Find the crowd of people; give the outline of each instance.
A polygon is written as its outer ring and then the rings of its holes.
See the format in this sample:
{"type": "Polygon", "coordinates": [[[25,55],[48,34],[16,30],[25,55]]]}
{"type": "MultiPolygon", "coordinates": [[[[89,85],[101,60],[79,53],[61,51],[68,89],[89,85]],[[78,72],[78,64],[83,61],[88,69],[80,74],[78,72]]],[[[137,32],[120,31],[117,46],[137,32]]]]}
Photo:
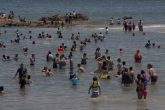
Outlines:
{"type": "MultiPolygon", "coordinates": [[[[98,65],[98,69],[94,71],[94,75],[92,83],[89,88],[88,94],[89,93],[90,95],[91,92],[91,97],[98,97],[101,93],[101,86],[99,82],[99,79],[106,79],[117,78],[121,80],[121,85],[125,86],[126,87],[130,87],[131,85],[136,83],[137,87],[136,90],[138,98],[141,99],[143,98],[146,99],[148,91],[147,87],[150,80],[152,85],[156,84],[158,77],[156,72],[154,69],[152,64],[148,64],[147,67],[149,75],[149,77],[147,77],[146,72],[143,70],[136,75],[132,66],[127,66],[127,62],[120,58],[117,59],[117,61],[113,60],[112,56],[110,54],[108,49],[105,49],[105,53],[103,54],[100,52],[101,48],[97,47],[94,53],[93,52],[95,61],[98,65]],[[115,75],[114,74],[115,77],[111,77],[114,75],[111,73],[115,71],[117,71],[115,75]],[[114,69],[117,68],[117,70],[114,69]]],[[[40,71],[47,77],[52,77],[54,74],[53,69],[63,69],[66,65],[70,65],[69,69],[70,69],[69,75],[69,79],[72,85],[78,85],[81,79],[78,76],[79,72],[80,73],[86,72],[86,68],[83,66],[88,64],[88,53],[84,52],[83,50],[92,42],[98,43],[99,42],[104,42],[105,37],[106,39],[106,34],[110,34],[108,32],[108,28],[107,26],[105,34],[102,32],[97,33],[93,33],[90,37],[82,38],[80,32],[74,33],[71,34],[71,38],[69,39],[73,42],[72,43],[71,45],[66,45],[65,42],[62,43],[58,46],[57,51],[55,54],[49,50],[45,56],[45,61],[48,62],[52,62],[52,68],[49,68],[45,66],[43,66],[44,68],[40,71]],[[73,57],[75,52],[82,52],[82,56],[80,57],[80,61],[77,65],[77,67],[73,66],[74,61],[74,57],[73,57]],[[65,55],[64,53],[65,50],[65,55]]],[[[16,72],[14,76],[15,79],[18,75],[18,77],[20,88],[21,89],[25,89],[26,85],[30,85],[33,81],[32,82],[31,76],[28,72],[27,68],[25,67],[23,63],[21,63],[20,66],[16,72]]],[[[31,36],[32,31],[29,31],[29,37],[25,37],[19,30],[16,30],[16,39],[12,40],[11,39],[11,43],[17,43],[19,44],[22,40],[29,39],[33,39],[32,35],[31,36]]],[[[143,59],[142,54],[139,49],[135,53],[134,57],[135,63],[141,63],[143,59]]],[[[18,61],[19,59],[19,55],[15,54],[13,59],[9,56],[4,54],[2,57],[2,61],[9,61],[13,60],[18,61]]],[[[123,24],[124,24],[125,32],[127,27],[129,31],[135,30],[135,24],[131,22],[127,24],[126,20],[123,24]]],[[[38,39],[42,39],[44,40],[48,38],[52,39],[52,35],[48,34],[45,34],[45,32],[42,32],[38,34],[38,39]]],[[[36,54],[31,53],[30,52],[31,56],[29,60],[29,64],[32,66],[36,65],[36,54]]],[[[62,31],[59,27],[56,33],[59,39],[63,39],[62,31]]],[[[29,52],[29,48],[27,47],[23,47],[22,50],[24,55],[27,55],[29,52]]],[[[143,31],[142,23],[141,19],[138,24],[139,28],[139,31],[143,31]]],[[[4,87],[0,85],[0,94],[4,94],[4,87]]],[[[76,17],[76,13],[74,12],[72,13],[73,17],[76,17]]],[[[34,39],[31,44],[35,44],[35,43],[34,39]]],[[[120,53],[124,50],[120,49],[120,53]]],[[[151,44],[146,44],[147,46],[151,44]]],[[[150,43],[149,40],[148,43],[150,43]]]]}

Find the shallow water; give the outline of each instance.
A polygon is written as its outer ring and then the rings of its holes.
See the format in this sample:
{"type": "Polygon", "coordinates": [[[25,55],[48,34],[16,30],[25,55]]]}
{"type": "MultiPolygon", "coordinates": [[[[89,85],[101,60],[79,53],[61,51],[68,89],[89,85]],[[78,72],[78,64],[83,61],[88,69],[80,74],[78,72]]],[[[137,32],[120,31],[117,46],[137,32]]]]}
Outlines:
{"type": "MultiPolygon", "coordinates": [[[[68,79],[69,77],[68,64],[64,70],[52,70],[56,74],[50,78],[45,78],[41,72],[41,69],[45,66],[52,67],[52,63],[46,63],[45,57],[48,50],[51,50],[54,55],[57,51],[58,45],[64,42],[69,46],[73,42],[69,39],[72,32],[73,33],[77,33],[79,30],[81,34],[81,39],[88,37],[95,32],[105,32],[102,29],[104,26],[92,28],[88,28],[85,26],[78,26],[70,28],[64,28],[63,31],[64,35],[64,39],[60,40],[57,37],[56,33],[57,29],[51,28],[20,28],[20,31],[24,34],[28,36],[28,30],[32,30],[33,40],[24,40],[19,44],[12,44],[8,42],[16,37],[14,33],[17,28],[1,28],[1,30],[7,30],[7,34],[1,36],[1,41],[7,42],[7,49],[1,49],[0,56],[4,53],[8,55],[12,56],[16,53],[19,53],[21,59],[17,62],[13,61],[9,62],[0,62],[1,73],[0,76],[0,84],[5,86],[7,93],[5,96],[0,97],[0,104],[1,110],[33,110],[58,109],[63,110],[67,109],[82,110],[110,110],[124,110],[128,109],[137,110],[143,110],[146,108],[153,110],[155,109],[160,110],[165,107],[164,102],[165,97],[164,96],[165,87],[164,72],[164,51],[165,47],[164,42],[164,33],[160,33],[155,29],[145,28],[146,32],[145,36],[138,32],[135,32],[134,38],[130,32],[126,33],[121,30],[112,29],[106,37],[106,41],[97,43],[91,42],[83,52],[87,52],[89,58],[88,63],[85,67],[87,72],[79,74],[80,80],[80,84],[75,87],[70,84],[68,79]],[[92,80],[93,74],[91,74],[97,67],[96,63],[94,59],[94,50],[99,46],[102,50],[103,55],[105,51],[108,48],[113,59],[116,65],[116,61],[119,57],[127,62],[128,66],[133,66],[136,74],[142,69],[146,70],[146,65],[151,62],[155,67],[156,71],[158,72],[159,80],[156,86],[148,85],[149,91],[148,97],[146,101],[141,101],[137,100],[135,89],[136,84],[129,88],[123,88],[121,85],[119,80],[114,77],[110,80],[100,80],[101,84],[102,92],[102,96],[96,99],[91,99],[87,92],[89,86],[92,80]],[[29,75],[30,73],[34,82],[30,87],[27,86],[25,95],[20,92],[18,82],[17,80],[12,79],[18,67],[22,61],[26,65],[29,75]],[[143,57],[143,61],[140,65],[134,64],[133,56],[137,49],[141,50],[143,57]],[[43,31],[53,35],[53,39],[45,40],[37,39],[37,34],[43,31]],[[161,49],[154,48],[148,49],[144,48],[144,44],[146,43],[148,39],[157,44],[161,45],[161,49]],[[30,53],[36,54],[36,64],[33,68],[29,64],[30,53]],[[30,51],[27,56],[23,55],[21,50],[24,46],[28,47],[30,51]],[[124,49],[123,55],[119,54],[119,47],[124,49]],[[37,43],[34,45],[31,44],[34,39],[37,43]]],[[[74,64],[76,68],[76,64],[80,62],[80,58],[82,54],[79,50],[73,54],[74,64]]],[[[68,55],[68,50],[65,54],[68,55]]]]}
{"type": "MultiPolygon", "coordinates": [[[[0,35],[0,41],[4,41],[7,46],[7,49],[0,49],[0,57],[4,54],[10,55],[12,57],[17,53],[19,54],[20,58],[18,62],[13,61],[9,62],[4,62],[0,61],[0,85],[4,86],[7,93],[6,95],[0,97],[0,110],[43,110],[47,109],[68,110],[143,110],[147,108],[150,110],[163,110],[165,107],[165,98],[164,94],[165,90],[164,67],[165,46],[164,42],[165,28],[164,22],[165,22],[165,0],[94,0],[89,2],[89,0],[15,0],[0,0],[0,11],[4,12],[8,12],[12,10],[16,13],[16,16],[20,15],[29,19],[37,19],[42,16],[72,12],[73,10],[87,14],[94,23],[73,27],[63,29],[64,39],[60,40],[57,37],[56,33],[57,29],[51,28],[25,28],[27,27],[18,28],[24,35],[29,36],[27,31],[32,30],[33,39],[21,41],[21,44],[11,44],[10,41],[16,37],[15,32],[17,28],[12,27],[10,28],[0,28],[1,31],[7,30],[7,35],[0,35]],[[41,69],[45,66],[52,68],[52,63],[47,63],[45,57],[48,50],[51,50],[55,55],[58,47],[63,41],[66,45],[70,46],[72,42],[70,39],[71,33],[81,32],[81,38],[90,37],[92,33],[99,32],[104,32],[107,21],[110,17],[114,17],[116,19],[125,15],[134,17],[133,21],[137,22],[139,19],[143,19],[145,25],[144,27],[146,34],[144,37],[140,32],[135,32],[135,36],[133,38],[132,33],[127,33],[123,32],[122,28],[117,26],[110,27],[110,31],[105,41],[96,43],[92,42],[85,48],[84,52],[87,52],[89,60],[87,65],[85,67],[87,72],[79,74],[80,80],[80,84],[76,87],[71,85],[68,80],[69,76],[68,64],[64,70],[53,70],[55,74],[52,78],[45,78],[41,72],[41,69]],[[119,80],[113,77],[111,80],[100,80],[102,91],[102,95],[96,99],[91,99],[87,92],[92,80],[93,74],[91,74],[97,67],[94,57],[94,52],[97,47],[101,48],[103,54],[108,47],[111,56],[115,63],[119,57],[126,61],[128,66],[133,66],[136,74],[138,74],[142,68],[147,72],[146,66],[149,62],[153,64],[158,74],[159,78],[158,82],[156,86],[148,86],[149,90],[147,100],[137,100],[136,91],[135,93],[136,84],[129,88],[123,88],[121,85],[119,80]],[[20,91],[17,80],[12,79],[20,63],[25,63],[29,73],[32,77],[33,83],[29,88],[27,85],[25,94],[20,91]],[[140,64],[135,64],[133,56],[137,49],[141,50],[143,57],[143,62],[140,64]],[[43,31],[50,34],[54,37],[48,40],[37,39],[38,33],[43,31]],[[143,47],[148,40],[162,46],[160,49],[155,48],[147,49],[143,47]],[[30,53],[36,54],[36,64],[33,68],[29,64],[30,53]],[[21,50],[24,46],[29,48],[29,53],[26,57],[21,50]],[[124,49],[122,56],[119,52],[120,47],[124,49]],[[32,46],[32,40],[35,40],[36,44],[32,46]]],[[[78,51],[74,53],[74,67],[79,63],[82,53],[78,51]]],[[[68,51],[64,53],[68,56],[68,51]]]]}

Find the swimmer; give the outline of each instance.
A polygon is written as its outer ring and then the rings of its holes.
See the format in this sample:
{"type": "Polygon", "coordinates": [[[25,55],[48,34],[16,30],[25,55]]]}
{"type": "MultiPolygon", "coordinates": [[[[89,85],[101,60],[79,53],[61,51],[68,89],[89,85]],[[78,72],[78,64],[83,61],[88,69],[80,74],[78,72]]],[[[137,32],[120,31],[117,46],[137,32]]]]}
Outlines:
{"type": "Polygon", "coordinates": [[[0,86],[0,95],[4,95],[5,94],[4,87],[2,86],[0,86]]]}
{"type": "Polygon", "coordinates": [[[108,71],[112,71],[113,69],[114,64],[113,61],[110,56],[107,56],[107,61],[108,71]]]}
{"type": "Polygon", "coordinates": [[[143,84],[140,79],[138,82],[137,80],[137,85],[136,90],[138,99],[142,99],[143,95],[143,84]]]}
{"type": "Polygon", "coordinates": [[[147,48],[151,48],[151,43],[149,39],[145,46],[147,48]]]}
{"type": "Polygon", "coordinates": [[[130,79],[130,83],[132,84],[135,80],[135,74],[133,70],[133,67],[130,67],[128,71],[128,75],[130,79]]]}
{"type": "Polygon", "coordinates": [[[121,78],[122,72],[122,68],[121,59],[119,57],[117,60],[118,65],[117,63],[117,73],[116,77],[117,77],[121,78]]]}
{"type": "Polygon", "coordinates": [[[100,48],[97,48],[95,52],[95,59],[99,59],[97,58],[101,57],[100,48]]]}
{"type": "Polygon", "coordinates": [[[27,47],[23,47],[23,51],[25,55],[28,54],[28,48],[27,47]]]}
{"type": "Polygon", "coordinates": [[[35,54],[31,54],[30,63],[30,65],[34,65],[35,63],[35,54]]]}
{"type": "Polygon", "coordinates": [[[108,48],[107,50],[106,48],[105,54],[108,54],[109,52],[108,48]]]}
{"type": "Polygon", "coordinates": [[[86,63],[87,65],[87,58],[88,60],[87,55],[85,52],[81,58],[81,64],[85,65],[86,63]]]}
{"type": "Polygon", "coordinates": [[[50,70],[52,69],[48,69],[45,73],[46,77],[49,77],[53,75],[52,71],[50,70]]]}
{"type": "Polygon", "coordinates": [[[16,61],[18,61],[18,54],[15,54],[14,59],[16,61]]]}
{"type": "Polygon", "coordinates": [[[6,59],[6,61],[11,61],[10,56],[7,56],[6,59]]]}
{"type": "Polygon", "coordinates": [[[154,69],[152,64],[148,64],[147,66],[150,77],[149,79],[151,79],[151,84],[154,85],[156,84],[158,77],[156,72],[155,69],[154,69]]]}
{"type": "Polygon", "coordinates": [[[121,22],[120,18],[118,18],[117,23],[119,26],[121,23],[121,22]]]}
{"type": "Polygon", "coordinates": [[[16,73],[14,77],[15,79],[17,75],[19,75],[19,79],[23,78],[22,77],[27,75],[27,70],[24,66],[23,64],[24,63],[20,64],[20,68],[18,68],[16,73]]]}
{"type": "Polygon", "coordinates": [[[110,21],[110,25],[113,25],[114,24],[113,17],[111,17],[110,21]]]}
{"type": "Polygon", "coordinates": [[[29,85],[31,85],[33,81],[32,82],[31,77],[32,76],[28,75],[26,80],[26,84],[29,85]]]}
{"type": "Polygon", "coordinates": [[[48,69],[49,68],[45,67],[42,69],[42,72],[46,72],[48,69]]]}
{"type": "Polygon", "coordinates": [[[143,35],[145,35],[145,32],[143,32],[143,35]]]}
{"type": "Polygon", "coordinates": [[[133,31],[132,36],[135,36],[135,33],[133,31]]]}
{"type": "Polygon", "coordinates": [[[19,82],[20,86],[20,89],[25,89],[26,81],[26,75],[24,75],[20,78],[19,82]]]}
{"type": "Polygon", "coordinates": [[[121,55],[123,53],[123,49],[121,48],[119,50],[121,55]]]}
{"type": "Polygon", "coordinates": [[[136,63],[141,63],[142,57],[141,52],[140,54],[140,50],[137,50],[136,55],[135,53],[134,58],[136,63]]]}
{"type": "Polygon", "coordinates": [[[2,57],[2,61],[4,61],[5,62],[7,58],[6,59],[6,55],[3,55],[2,57]]]}
{"type": "Polygon", "coordinates": [[[78,68],[77,72],[80,73],[85,72],[84,66],[83,68],[81,64],[79,64],[77,66],[78,68]]]}
{"type": "Polygon", "coordinates": [[[108,34],[108,27],[105,28],[106,32],[104,33],[108,34]]]}
{"type": "Polygon", "coordinates": [[[72,84],[73,85],[77,85],[79,83],[79,79],[77,75],[73,73],[71,74],[70,75],[70,81],[72,84]]]}
{"type": "Polygon", "coordinates": [[[93,77],[93,81],[89,88],[88,93],[89,95],[91,90],[92,90],[91,98],[95,98],[99,96],[100,94],[101,96],[101,89],[100,84],[97,78],[98,77],[93,77]]]}
{"type": "Polygon", "coordinates": [[[34,40],[32,43],[32,44],[36,44],[34,40]]]}
{"type": "Polygon", "coordinates": [[[54,56],[52,55],[51,51],[48,51],[46,58],[48,62],[51,61],[53,61],[54,56]]]}

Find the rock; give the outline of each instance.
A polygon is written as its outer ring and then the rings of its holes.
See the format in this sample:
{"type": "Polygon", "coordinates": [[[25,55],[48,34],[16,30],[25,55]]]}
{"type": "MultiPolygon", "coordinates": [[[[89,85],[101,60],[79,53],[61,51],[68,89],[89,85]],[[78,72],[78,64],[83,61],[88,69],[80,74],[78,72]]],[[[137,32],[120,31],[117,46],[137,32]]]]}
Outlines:
{"type": "MultiPolygon", "coordinates": [[[[69,19],[65,16],[55,15],[51,16],[44,16],[37,20],[33,20],[33,21],[25,19],[24,17],[23,21],[19,16],[19,19],[14,19],[0,18],[0,26],[22,26],[37,27],[58,27],[62,25],[66,25],[65,24],[66,19],[69,19]]],[[[85,21],[89,19],[86,15],[79,13],[72,19],[71,19],[74,23],[71,25],[78,23],[82,21],[85,21]]]]}
{"type": "Polygon", "coordinates": [[[124,20],[129,19],[133,19],[133,17],[131,16],[124,16],[123,18],[124,20]]]}

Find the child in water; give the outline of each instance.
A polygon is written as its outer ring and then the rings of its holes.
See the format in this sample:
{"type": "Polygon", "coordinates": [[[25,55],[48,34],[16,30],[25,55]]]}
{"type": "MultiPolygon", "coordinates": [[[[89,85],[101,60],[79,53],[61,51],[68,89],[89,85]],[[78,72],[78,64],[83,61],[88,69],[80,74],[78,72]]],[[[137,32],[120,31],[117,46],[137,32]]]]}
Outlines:
{"type": "Polygon", "coordinates": [[[4,95],[5,94],[4,89],[4,87],[2,86],[0,86],[0,95],[4,95]]]}
{"type": "Polygon", "coordinates": [[[91,97],[94,98],[98,97],[101,93],[101,89],[100,84],[97,78],[98,77],[93,77],[93,81],[89,88],[88,93],[89,95],[91,90],[92,90],[92,92],[91,97]]]}
{"type": "Polygon", "coordinates": [[[32,84],[33,80],[32,82],[31,77],[32,76],[28,75],[26,80],[26,84],[28,84],[28,85],[32,84]]]}
{"type": "Polygon", "coordinates": [[[117,63],[117,73],[116,77],[117,77],[121,78],[122,76],[122,68],[121,59],[119,57],[117,60],[118,65],[117,63]]]}
{"type": "Polygon", "coordinates": [[[145,46],[147,48],[151,48],[151,43],[149,39],[145,46]]]}
{"type": "Polygon", "coordinates": [[[147,97],[148,90],[147,89],[147,81],[148,83],[147,77],[144,70],[141,70],[141,74],[138,74],[137,77],[137,86],[136,90],[138,98],[138,99],[142,99],[144,97],[145,100],[147,97]]]}
{"type": "Polygon", "coordinates": [[[77,85],[79,82],[79,78],[78,77],[75,73],[71,73],[73,74],[70,74],[70,81],[72,84],[73,85],[77,85]]]}
{"type": "Polygon", "coordinates": [[[42,71],[46,77],[48,77],[52,75],[54,74],[52,73],[50,68],[49,70],[47,67],[44,67],[44,69],[42,71]]]}
{"type": "Polygon", "coordinates": [[[30,65],[34,65],[35,63],[35,54],[32,54],[30,60],[30,65]]]}
{"type": "Polygon", "coordinates": [[[85,72],[85,71],[84,67],[80,64],[77,65],[78,68],[77,72],[80,73],[85,72]]]}
{"type": "Polygon", "coordinates": [[[48,71],[46,73],[46,77],[52,76],[53,74],[51,70],[52,69],[48,69],[48,71]]]}

